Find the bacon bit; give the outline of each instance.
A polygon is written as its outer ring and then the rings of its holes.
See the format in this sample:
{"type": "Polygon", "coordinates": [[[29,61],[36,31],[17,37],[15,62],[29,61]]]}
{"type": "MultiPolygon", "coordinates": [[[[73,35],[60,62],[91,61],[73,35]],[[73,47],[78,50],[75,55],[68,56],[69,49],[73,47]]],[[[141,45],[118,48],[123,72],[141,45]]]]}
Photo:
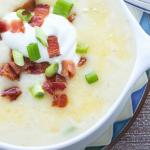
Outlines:
{"type": "Polygon", "coordinates": [[[2,39],[0,35],[0,37],[0,42],[2,39]]]}
{"type": "Polygon", "coordinates": [[[37,6],[34,11],[35,17],[34,15],[29,23],[32,27],[36,26],[41,27],[44,21],[44,18],[49,14],[49,10],[50,6],[46,4],[45,5],[41,4],[37,5],[37,6]]]}
{"type": "Polygon", "coordinates": [[[43,89],[49,93],[49,94],[54,95],[55,91],[56,90],[52,88],[51,83],[50,81],[45,81],[42,87],[43,89]]]}
{"type": "Polygon", "coordinates": [[[57,106],[62,108],[67,106],[68,100],[68,98],[66,94],[58,94],[60,95],[55,95],[54,98],[54,102],[53,100],[52,106],[57,106]]]}
{"type": "Polygon", "coordinates": [[[67,87],[66,83],[54,82],[52,82],[51,85],[53,89],[57,90],[61,90],[62,92],[66,87],[67,89],[67,87]]]}
{"type": "Polygon", "coordinates": [[[78,67],[80,67],[82,66],[86,63],[87,59],[85,58],[81,57],[80,62],[79,60],[78,67]]]}
{"type": "Polygon", "coordinates": [[[42,62],[40,63],[42,67],[41,71],[42,69],[42,73],[45,73],[45,70],[48,69],[46,68],[50,66],[50,63],[48,62],[42,62]]]}
{"type": "Polygon", "coordinates": [[[25,64],[22,68],[21,66],[21,71],[27,71],[28,74],[38,74],[45,73],[46,68],[50,65],[49,62],[45,62],[37,63],[30,61],[29,58],[25,57],[24,56],[25,64]]]}
{"type": "Polygon", "coordinates": [[[63,76],[59,74],[56,74],[56,75],[51,78],[50,78],[46,76],[46,79],[51,82],[56,82],[63,83],[61,82],[67,83],[66,78],[63,76]]]}
{"type": "Polygon", "coordinates": [[[25,28],[22,20],[13,20],[10,22],[10,26],[9,30],[13,33],[17,33],[21,32],[24,33],[25,32],[25,28]]]}
{"type": "Polygon", "coordinates": [[[16,65],[15,62],[10,62],[7,64],[11,67],[15,74],[19,75],[21,71],[21,70],[20,66],[16,65]]]}
{"type": "Polygon", "coordinates": [[[61,82],[67,83],[66,78],[63,76],[59,74],[56,74],[55,78],[55,82],[58,82],[63,83],[61,82]]]}
{"type": "Polygon", "coordinates": [[[55,82],[55,77],[57,76],[54,76],[50,78],[46,76],[46,79],[50,82],[55,82]]]}
{"type": "Polygon", "coordinates": [[[9,53],[9,55],[12,61],[14,61],[12,52],[12,48],[9,53]]]}
{"type": "Polygon", "coordinates": [[[52,95],[54,95],[56,89],[57,90],[61,90],[61,91],[65,89],[66,87],[67,89],[66,78],[58,74],[57,73],[54,77],[50,78],[46,77],[47,79],[47,81],[45,81],[42,87],[42,88],[52,95]]]}
{"type": "Polygon", "coordinates": [[[35,16],[42,16],[43,18],[47,16],[49,13],[50,6],[46,4],[45,5],[41,4],[37,5],[37,6],[34,11],[35,16]]]}
{"type": "Polygon", "coordinates": [[[6,21],[0,20],[0,33],[7,32],[9,29],[9,25],[6,21]]]}
{"type": "Polygon", "coordinates": [[[18,97],[22,92],[18,87],[14,87],[9,89],[8,89],[4,91],[3,92],[1,96],[4,97],[9,97],[10,101],[13,101],[17,99],[18,97]]]}
{"type": "Polygon", "coordinates": [[[68,21],[72,23],[74,21],[76,14],[71,15],[69,18],[68,16],[68,21]]]}
{"type": "Polygon", "coordinates": [[[30,74],[38,74],[45,73],[46,68],[50,65],[48,62],[44,62],[40,63],[34,63],[34,65],[33,66],[28,68],[27,73],[30,74]]]}
{"type": "Polygon", "coordinates": [[[25,64],[24,65],[21,69],[23,71],[27,71],[29,68],[34,66],[34,62],[32,62],[28,59],[30,58],[24,57],[25,64]]]}
{"type": "Polygon", "coordinates": [[[62,73],[61,71],[62,75],[66,75],[64,74],[69,73],[69,77],[71,77],[71,78],[75,75],[76,71],[75,64],[72,60],[63,60],[62,63],[62,73]]]}
{"type": "Polygon", "coordinates": [[[33,12],[36,7],[35,0],[31,0],[27,2],[22,6],[20,7],[15,10],[16,11],[20,9],[25,9],[26,11],[33,12]]]}
{"type": "Polygon", "coordinates": [[[41,27],[44,21],[43,17],[39,16],[33,16],[29,23],[32,27],[36,26],[41,27]]]}
{"type": "Polygon", "coordinates": [[[47,42],[48,42],[48,46],[47,51],[48,49],[49,58],[51,58],[55,57],[60,56],[59,46],[58,39],[56,36],[49,36],[47,42]]]}
{"type": "Polygon", "coordinates": [[[14,72],[14,71],[9,64],[4,64],[2,67],[2,71],[1,69],[0,74],[1,76],[5,76],[9,78],[13,81],[15,80],[19,80],[19,78],[20,76],[14,72]]]}

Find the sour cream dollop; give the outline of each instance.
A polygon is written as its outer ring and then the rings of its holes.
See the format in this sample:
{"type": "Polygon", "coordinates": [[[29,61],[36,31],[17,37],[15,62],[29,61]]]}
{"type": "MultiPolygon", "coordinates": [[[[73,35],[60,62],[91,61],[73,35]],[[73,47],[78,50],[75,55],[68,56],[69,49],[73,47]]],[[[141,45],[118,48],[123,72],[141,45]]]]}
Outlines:
{"type": "MultiPolygon", "coordinates": [[[[13,33],[9,31],[5,32],[1,34],[2,39],[7,43],[9,47],[13,49],[17,49],[22,52],[23,55],[27,57],[28,57],[28,54],[26,46],[27,46],[32,43],[38,43],[39,48],[41,56],[41,58],[35,62],[43,62],[47,61],[51,64],[55,62],[58,62],[60,67],[58,72],[61,73],[62,67],[61,63],[62,63],[63,60],[73,60],[75,63],[77,65],[80,59],[80,56],[75,52],[77,43],[76,38],[76,32],[74,26],[65,18],[61,16],[53,14],[51,11],[47,17],[46,17],[42,26],[41,27],[41,28],[45,33],[48,39],[48,36],[56,36],[58,39],[60,53],[61,55],[57,57],[51,58],[49,58],[47,47],[44,47],[36,38],[35,28],[30,26],[31,25],[25,22],[24,21],[25,33],[13,33]]],[[[12,12],[3,18],[5,20],[9,22],[12,22],[10,21],[16,19],[20,19],[16,14],[16,12],[12,12]]]]}

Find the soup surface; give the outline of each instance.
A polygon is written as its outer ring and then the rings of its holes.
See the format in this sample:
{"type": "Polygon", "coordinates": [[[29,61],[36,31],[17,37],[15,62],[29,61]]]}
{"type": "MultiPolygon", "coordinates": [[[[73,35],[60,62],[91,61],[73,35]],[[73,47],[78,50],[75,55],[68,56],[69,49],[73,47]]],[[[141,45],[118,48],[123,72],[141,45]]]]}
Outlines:
{"type": "MultiPolygon", "coordinates": [[[[104,116],[115,102],[120,94],[123,90],[130,76],[135,63],[136,53],[136,47],[132,31],[128,21],[119,5],[118,0],[72,0],[74,4],[73,8],[69,14],[77,14],[73,23],[77,35],[76,40],[78,44],[89,44],[88,54],[80,55],[87,58],[87,61],[85,65],[81,67],[77,67],[75,76],[71,79],[67,81],[69,86],[64,91],[68,96],[68,104],[65,108],[51,107],[53,97],[47,93],[46,94],[43,100],[36,100],[30,93],[29,88],[37,82],[43,83],[45,80],[45,74],[33,75],[22,73],[21,76],[20,81],[12,81],[4,76],[0,76],[0,93],[9,88],[16,86],[22,90],[22,93],[16,101],[10,102],[8,98],[0,97],[0,141],[15,145],[26,146],[39,146],[56,144],[65,141],[78,135],[84,132],[88,129],[104,116]],[[92,71],[95,71],[99,78],[98,82],[92,84],[88,84],[85,78],[85,75],[92,71]]],[[[14,10],[24,4],[27,0],[0,0],[0,17],[1,19],[14,10]]],[[[5,63],[10,61],[9,53],[11,48],[2,40],[0,43],[0,51],[2,55],[0,55],[0,67],[5,63]]],[[[51,9],[55,4],[56,0],[36,0],[36,4],[49,4],[51,9]]]]}

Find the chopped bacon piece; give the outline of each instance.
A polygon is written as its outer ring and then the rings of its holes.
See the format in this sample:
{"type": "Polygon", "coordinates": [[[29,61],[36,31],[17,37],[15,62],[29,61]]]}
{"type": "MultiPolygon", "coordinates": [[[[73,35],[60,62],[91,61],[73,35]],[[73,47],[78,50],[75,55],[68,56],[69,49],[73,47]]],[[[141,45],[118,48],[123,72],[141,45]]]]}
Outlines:
{"type": "Polygon", "coordinates": [[[21,71],[27,71],[28,74],[38,74],[45,73],[46,68],[50,65],[49,62],[45,62],[37,63],[30,61],[29,58],[25,57],[24,56],[25,64],[21,69],[21,71]]]}
{"type": "Polygon", "coordinates": [[[68,100],[68,98],[66,94],[58,94],[60,95],[55,95],[54,98],[54,102],[53,100],[52,106],[57,106],[62,108],[67,106],[68,100]]]}
{"type": "Polygon", "coordinates": [[[68,21],[72,23],[74,21],[76,14],[71,15],[69,18],[68,16],[68,21]]]}
{"type": "Polygon", "coordinates": [[[51,78],[46,76],[46,79],[50,82],[55,82],[55,76],[51,77],[51,78]]]}
{"type": "Polygon", "coordinates": [[[80,62],[79,60],[78,67],[80,67],[82,66],[86,63],[87,59],[85,58],[81,57],[80,62]]]}
{"type": "Polygon", "coordinates": [[[14,81],[15,80],[19,80],[19,78],[20,76],[14,72],[13,68],[8,64],[4,64],[2,67],[1,72],[0,70],[0,75],[3,76],[5,76],[9,78],[14,81]]]}
{"type": "Polygon", "coordinates": [[[49,94],[54,95],[55,89],[53,89],[50,81],[45,81],[42,87],[43,89],[49,93],[49,94]]]}
{"type": "Polygon", "coordinates": [[[21,71],[21,70],[20,66],[16,65],[15,62],[11,61],[13,62],[9,62],[8,65],[11,67],[15,74],[19,75],[21,71]]]}
{"type": "Polygon", "coordinates": [[[67,83],[66,78],[63,76],[59,74],[56,74],[55,78],[55,82],[58,82],[63,83],[61,82],[67,83]]]}
{"type": "Polygon", "coordinates": [[[29,1],[24,4],[24,5],[20,7],[15,10],[16,11],[20,9],[25,9],[27,11],[33,12],[36,7],[35,0],[29,0],[29,1]]]}
{"type": "Polygon", "coordinates": [[[29,23],[32,27],[36,26],[41,27],[44,21],[44,18],[40,16],[33,16],[29,23]]]}
{"type": "Polygon", "coordinates": [[[25,32],[25,28],[22,20],[13,20],[10,22],[10,26],[9,30],[13,33],[17,33],[21,32],[24,33],[25,32]]]}
{"type": "Polygon", "coordinates": [[[30,74],[38,74],[45,73],[46,68],[50,65],[48,62],[42,62],[40,63],[34,63],[33,66],[28,68],[27,73],[30,74]]]}
{"type": "Polygon", "coordinates": [[[61,82],[67,83],[66,78],[63,76],[59,74],[56,74],[56,75],[51,78],[50,78],[46,76],[46,79],[51,82],[58,82],[63,83],[61,82]]]}
{"type": "Polygon", "coordinates": [[[47,42],[48,42],[48,46],[47,51],[48,49],[49,58],[51,58],[56,57],[60,55],[59,47],[58,38],[55,36],[49,36],[47,42]]]}
{"type": "Polygon", "coordinates": [[[57,82],[52,82],[51,85],[53,89],[58,90],[62,90],[63,91],[66,87],[67,89],[67,87],[66,83],[61,82],[63,83],[57,82]]]}
{"type": "Polygon", "coordinates": [[[46,4],[45,5],[41,4],[37,5],[37,6],[34,11],[35,16],[33,16],[29,23],[32,27],[36,26],[41,27],[44,21],[44,18],[49,14],[49,10],[50,6],[46,4]]]}
{"type": "Polygon", "coordinates": [[[13,101],[17,99],[18,97],[22,92],[18,87],[14,87],[9,89],[8,89],[4,91],[3,92],[1,95],[3,97],[9,97],[10,101],[13,101]]]}
{"type": "Polygon", "coordinates": [[[29,68],[34,66],[34,62],[30,61],[29,58],[25,57],[24,58],[25,63],[24,66],[20,69],[23,71],[27,71],[29,68]]]}
{"type": "Polygon", "coordinates": [[[12,61],[14,61],[12,52],[12,48],[9,53],[9,55],[12,61]]]}
{"type": "Polygon", "coordinates": [[[7,32],[9,29],[9,25],[6,21],[0,20],[0,33],[7,32]]]}
{"type": "Polygon", "coordinates": [[[48,69],[46,68],[50,66],[50,63],[48,62],[42,62],[40,63],[42,67],[41,71],[42,69],[42,73],[45,73],[45,70],[48,69]]]}
{"type": "Polygon", "coordinates": [[[65,90],[63,89],[67,88],[67,86],[65,82],[55,82],[56,78],[55,79],[56,75],[54,78],[50,78],[46,81],[44,83],[42,87],[42,88],[52,95],[54,95],[56,89],[57,90],[65,90]]]}
{"type": "Polygon", "coordinates": [[[49,13],[50,6],[46,4],[44,5],[42,4],[38,4],[34,11],[35,16],[42,16],[43,18],[46,17],[49,13]]]}
{"type": "Polygon", "coordinates": [[[76,72],[75,63],[71,60],[63,60],[62,63],[62,73],[61,71],[62,75],[66,75],[64,74],[69,73],[69,77],[73,77],[74,76],[76,72]]]}

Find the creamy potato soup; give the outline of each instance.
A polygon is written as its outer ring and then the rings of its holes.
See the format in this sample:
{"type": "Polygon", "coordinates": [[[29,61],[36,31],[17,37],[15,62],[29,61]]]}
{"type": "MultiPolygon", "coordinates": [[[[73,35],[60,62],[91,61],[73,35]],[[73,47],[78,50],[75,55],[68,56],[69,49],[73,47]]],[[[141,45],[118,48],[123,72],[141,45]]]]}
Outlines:
{"type": "MultiPolygon", "coordinates": [[[[71,0],[74,4],[66,18],[62,15],[54,14],[56,0],[36,0],[36,5],[41,4],[46,4],[48,13],[44,18],[44,22],[40,25],[35,24],[42,30],[40,36],[46,44],[42,44],[41,41],[36,38],[34,26],[32,23],[33,18],[28,22],[22,21],[22,26],[19,30],[15,31],[11,21],[15,19],[21,20],[13,10],[18,10],[29,0],[0,0],[0,19],[4,21],[12,27],[9,31],[1,32],[0,51],[0,68],[1,72],[0,80],[0,109],[0,141],[15,145],[24,146],[45,146],[60,143],[70,139],[84,132],[106,115],[123,90],[131,74],[135,62],[136,54],[136,47],[132,31],[128,21],[117,0],[71,0]],[[35,63],[38,64],[45,62],[49,63],[45,69],[51,64],[56,62],[60,69],[57,69],[58,75],[65,78],[66,82],[57,87],[55,93],[49,89],[45,89],[44,86],[38,88],[40,91],[38,96],[44,97],[40,100],[33,92],[35,87],[41,85],[47,81],[46,76],[50,76],[52,72],[48,72],[45,77],[45,71],[46,70],[36,73],[32,69],[28,70],[23,68],[24,62],[26,64],[29,60],[26,46],[32,43],[38,43],[41,56],[35,63]],[[11,72],[13,68],[9,62],[14,62],[15,56],[10,57],[11,50],[18,49],[24,57],[19,58],[24,61],[18,61],[22,66],[20,70],[24,69],[19,75],[13,70],[16,76],[13,78],[8,75],[1,73],[4,69],[4,65],[9,65],[11,72]],[[76,71],[67,73],[63,72],[64,67],[63,60],[69,60],[74,66],[76,71]],[[54,56],[48,55],[51,49],[56,48],[60,52],[54,56]],[[14,87],[15,95],[9,91],[13,95],[8,95],[4,92],[14,87]],[[65,100],[65,104],[55,103],[58,98],[65,100]],[[79,50],[88,51],[77,53],[76,48],[78,45],[79,50]],[[77,64],[83,57],[81,65],[77,64]],[[43,39],[48,37],[48,42],[43,39]],[[52,46],[53,40],[55,42],[52,46]],[[90,74],[92,71],[93,75],[90,74]]],[[[35,10],[28,14],[36,17],[35,10]]],[[[54,70],[53,75],[56,73],[54,70]]],[[[0,28],[2,30],[2,25],[0,28]]]]}

